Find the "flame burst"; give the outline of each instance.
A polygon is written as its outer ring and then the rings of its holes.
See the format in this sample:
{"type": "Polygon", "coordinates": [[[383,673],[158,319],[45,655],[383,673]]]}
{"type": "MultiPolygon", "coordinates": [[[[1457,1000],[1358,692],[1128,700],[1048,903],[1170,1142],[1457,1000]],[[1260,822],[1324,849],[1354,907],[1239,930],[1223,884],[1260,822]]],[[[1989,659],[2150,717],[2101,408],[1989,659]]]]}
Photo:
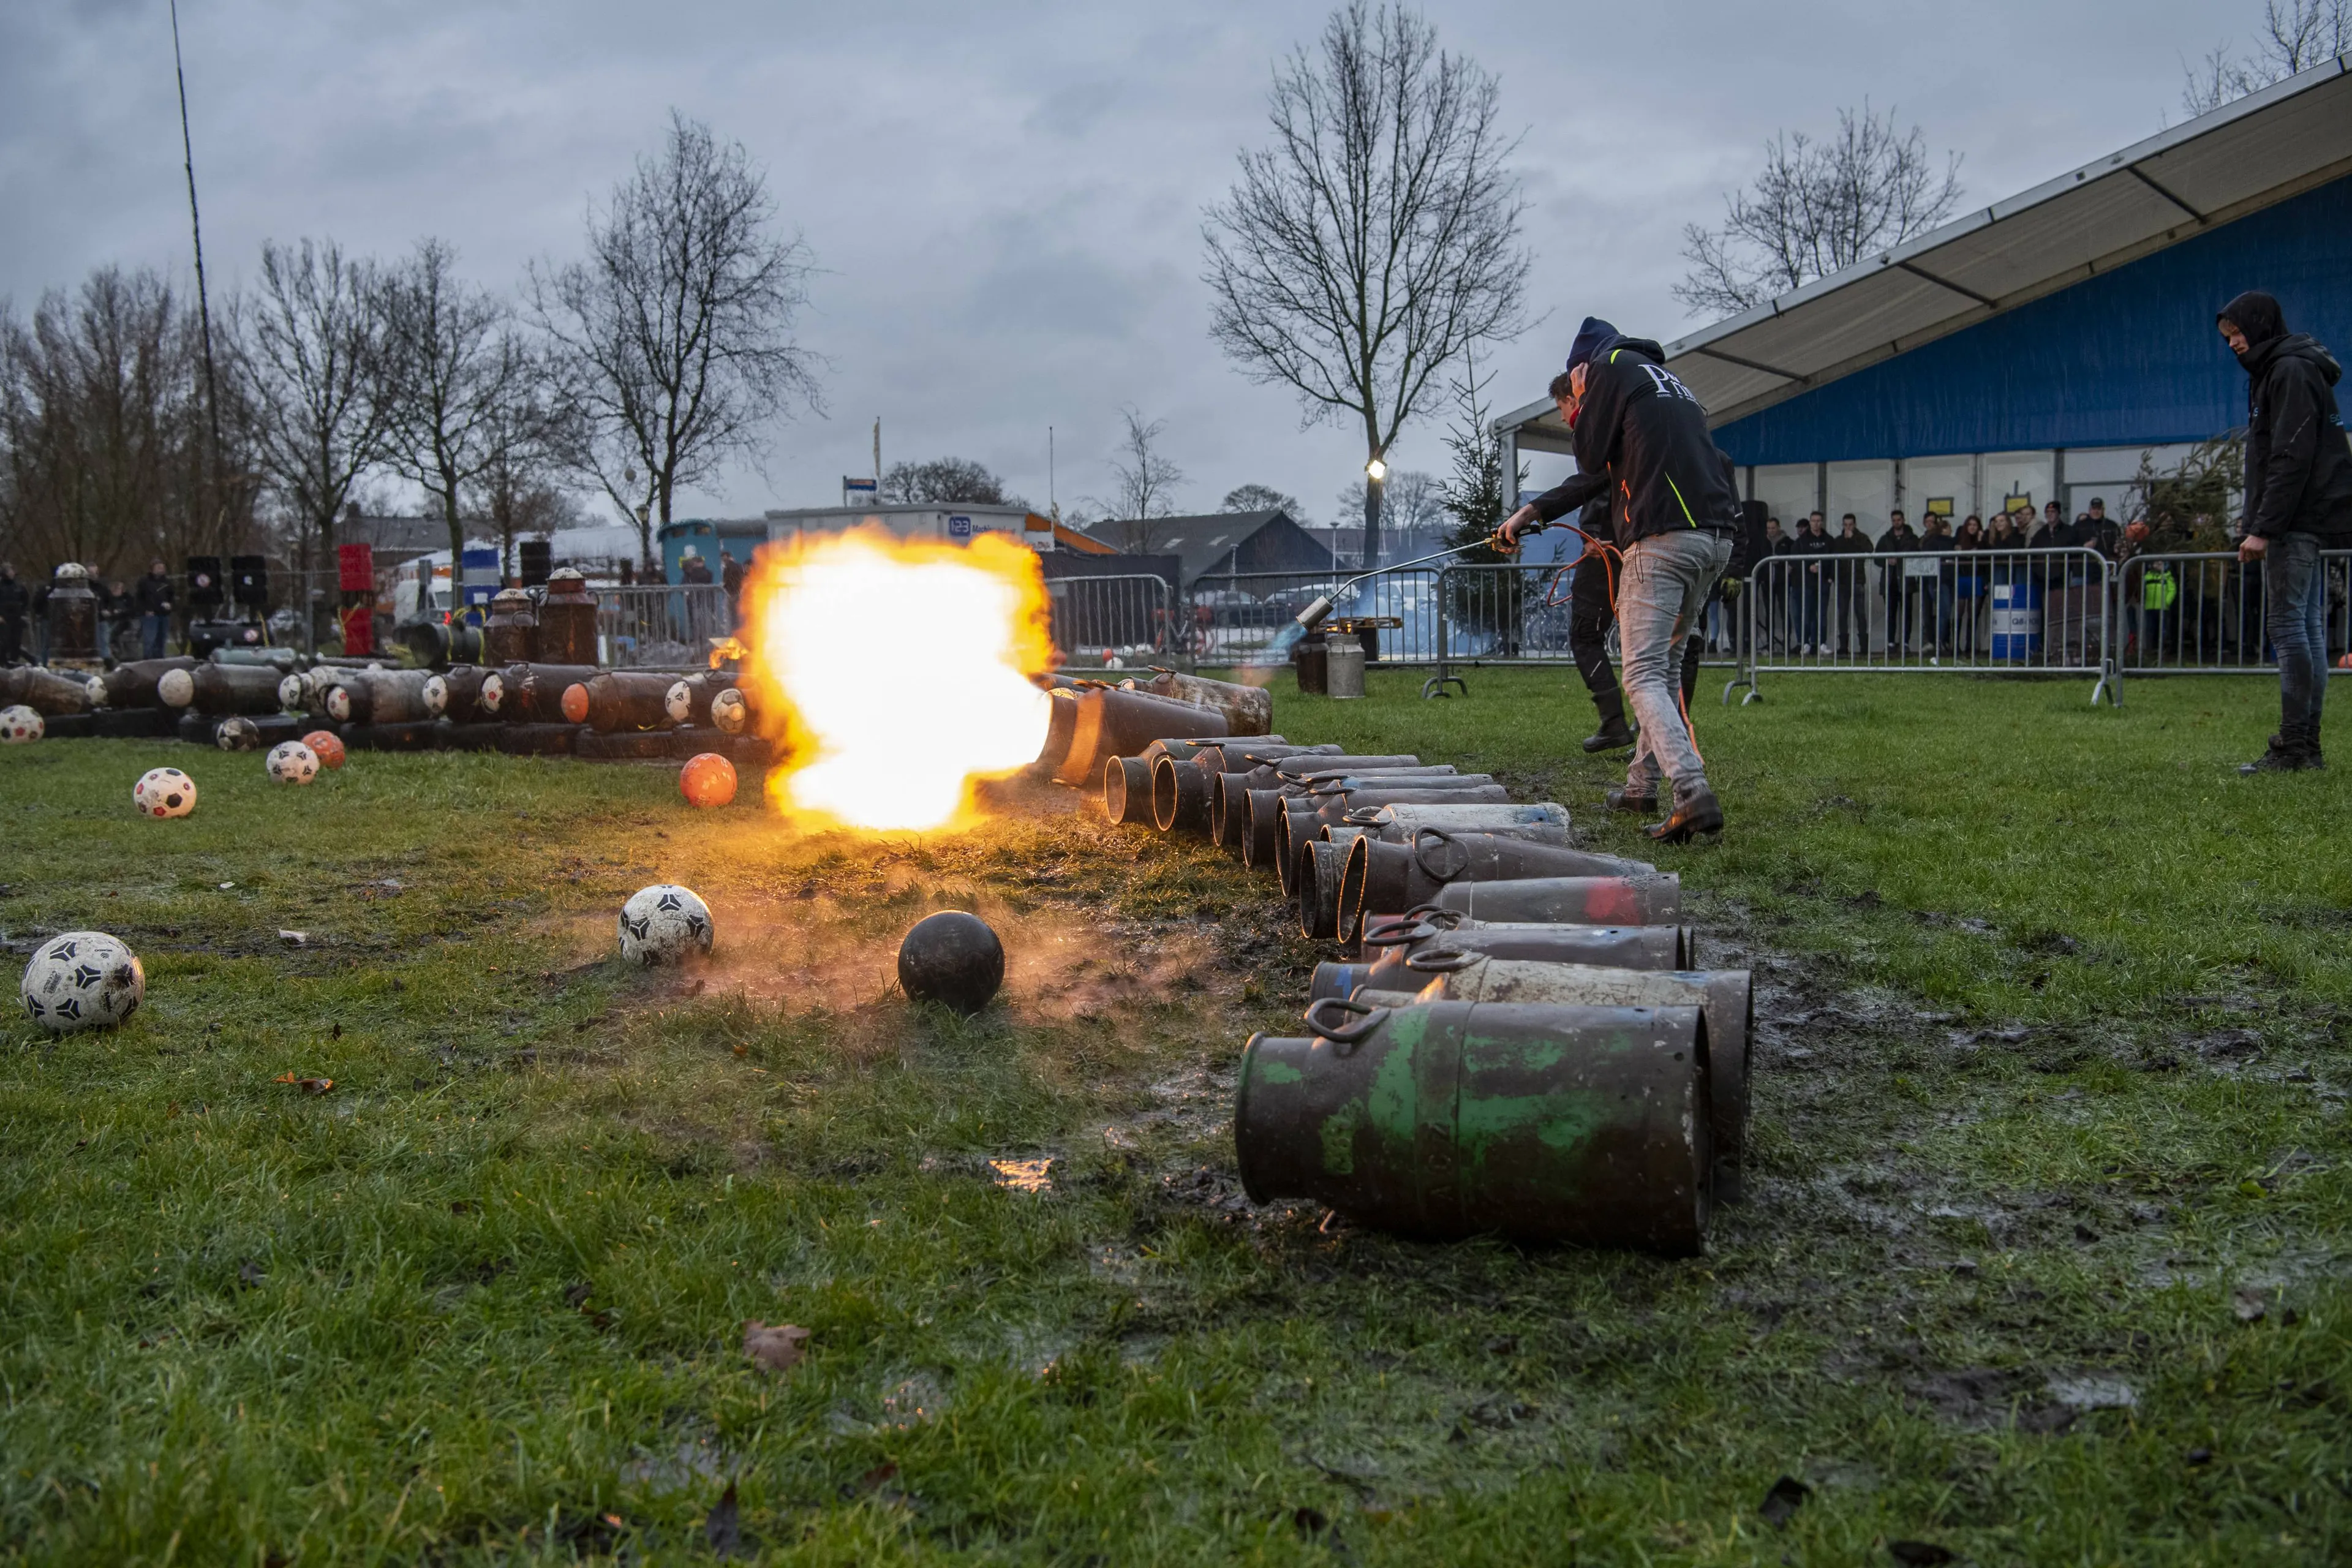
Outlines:
{"type": "Polygon", "coordinates": [[[963,826],[974,817],[973,784],[1015,772],[1035,759],[1045,740],[1051,701],[1027,677],[1052,668],[1049,600],[1036,556],[1021,545],[983,533],[966,545],[903,539],[871,527],[761,550],[743,599],[747,608],[745,681],[759,697],[762,728],[788,741],[790,760],[769,777],[768,797],[782,812],[871,830],[963,826]]]}

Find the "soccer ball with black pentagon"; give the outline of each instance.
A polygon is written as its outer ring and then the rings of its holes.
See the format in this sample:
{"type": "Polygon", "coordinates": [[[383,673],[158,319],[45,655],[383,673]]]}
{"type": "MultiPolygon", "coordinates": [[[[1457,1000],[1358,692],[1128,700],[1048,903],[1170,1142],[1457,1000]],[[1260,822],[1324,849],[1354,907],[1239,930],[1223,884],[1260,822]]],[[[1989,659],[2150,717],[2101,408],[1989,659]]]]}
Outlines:
{"type": "Polygon", "coordinates": [[[133,787],[134,805],[142,815],[158,817],[184,816],[193,811],[197,798],[197,790],[193,779],[178,768],[158,767],[144,773],[133,787]]]}
{"type": "Polygon", "coordinates": [[[118,939],[101,932],[74,931],[55,938],[37,948],[20,982],[20,996],[33,1021],[58,1034],[112,1026],[131,1016],[143,998],[143,972],[136,956],[118,939]]]}
{"type": "Polygon", "coordinates": [[[681,963],[697,954],[709,955],[716,935],[711,916],[706,903],[693,891],[678,885],[656,884],[639,890],[626,901],[618,918],[618,937],[623,956],[632,962],[648,966],[681,963]]]}
{"type": "Polygon", "coordinates": [[[222,720],[215,731],[215,740],[219,748],[226,752],[253,751],[260,748],[261,737],[258,727],[249,717],[233,716],[222,720]]]}
{"type": "Polygon", "coordinates": [[[265,763],[268,775],[274,782],[300,785],[310,784],[320,772],[320,760],[310,747],[299,741],[288,741],[272,747],[265,763]]]}

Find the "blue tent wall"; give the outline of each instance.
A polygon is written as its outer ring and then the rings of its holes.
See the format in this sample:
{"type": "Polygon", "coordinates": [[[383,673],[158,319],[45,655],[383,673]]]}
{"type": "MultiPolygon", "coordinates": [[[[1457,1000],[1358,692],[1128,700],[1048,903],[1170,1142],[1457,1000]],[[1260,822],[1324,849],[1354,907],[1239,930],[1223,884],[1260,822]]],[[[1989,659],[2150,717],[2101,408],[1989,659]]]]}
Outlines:
{"type": "Polygon", "coordinates": [[[1885,458],[2023,449],[2146,445],[2200,440],[2244,423],[2245,378],[2213,327],[2217,307],[2242,290],[2260,288],[2278,296],[2291,330],[2311,332],[2343,356],[2352,346],[2352,177],[2343,178],[1717,428],[1716,441],[1741,465],[1885,458]]]}

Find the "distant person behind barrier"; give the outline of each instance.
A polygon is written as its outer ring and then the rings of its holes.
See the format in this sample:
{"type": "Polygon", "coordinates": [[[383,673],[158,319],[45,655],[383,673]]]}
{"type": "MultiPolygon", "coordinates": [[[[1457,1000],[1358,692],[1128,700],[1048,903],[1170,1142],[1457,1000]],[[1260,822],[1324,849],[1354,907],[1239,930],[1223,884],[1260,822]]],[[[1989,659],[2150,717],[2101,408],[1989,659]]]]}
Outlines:
{"type": "Polygon", "coordinates": [[[133,588],[133,597],[142,632],[142,657],[152,659],[164,658],[172,616],[175,606],[173,584],[163,560],[152,560],[149,571],[133,588]]]}
{"type": "MultiPolygon", "coordinates": [[[[1910,649],[1910,637],[1915,620],[1916,597],[1906,577],[1906,563],[1895,560],[1884,564],[1881,571],[1881,591],[1885,598],[1889,657],[1899,658],[1910,649]]],[[[1891,512],[1889,527],[1875,547],[1877,552],[1891,555],[1917,552],[1921,544],[1918,535],[1910,528],[1904,511],[1897,508],[1891,512]]]]}
{"type": "Polygon", "coordinates": [[[13,563],[0,563],[0,667],[15,665],[22,660],[25,624],[30,605],[30,595],[23,583],[18,580],[13,563]]]}
{"type": "Polygon", "coordinates": [[[1954,550],[1962,559],[1956,563],[1954,582],[1955,650],[1961,658],[1973,658],[1979,647],[1978,624],[1980,607],[1989,591],[1985,562],[1974,558],[1987,549],[1987,540],[1980,519],[1973,513],[1966,517],[1953,536],[1954,550]]]}
{"type": "Polygon", "coordinates": [[[1824,627],[1825,594],[1830,583],[1827,568],[1833,545],[1824,529],[1822,512],[1812,511],[1791,543],[1791,552],[1804,559],[1795,574],[1798,585],[1796,636],[1800,653],[1809,656],[1827,652],[1824,627]]]}
{"type": "Polygon", "coordinates": [[[2238,547],[2239,560],[2265,573],[2268,637],[2275,647],[2281,679],[2282,727],[2262,756],[2240,769],[2244,774],[2322,768],[2321,721],[2327,679],[2326,594],[2321,552],[2352,542],[2352,461],[2334,391],[2342,371],[2328,351],[2307,334],[2289,334],[2277,300],[2253,290],[2231,300],[2216,318],[2219,331],[2249,376],[2244,485],[2245,512],[2238,547]]]}
{"type": "MultiPolygon", "coordinates": [[[[1793,578],[1784,570],[1777,593],[1767,603],[1766,641],[1772,647],[1784,649],[1789,646],[1788,612],[1794,592],[1793,578]]],[[[1778,517],[1768,517],[1765,531],[1765,550],[1768,556],[1780,556],[1791,553],[1791,543],[1778,517]]]]}
{"type": "Polygon", "coordinates": [[[1866,570],[1863,563],[1852,558],[1869,554],[1874,547],[1870,539],[1860,531],[1856,515],[1849,511],[1842,515],[1840,532],[1832,539],[1831,552],[1840,558],[1831,564],[1835,574],[1832,588],[1838,622],[1836,653],[1842,657],[1849,654],[1849,627],[1859,636],[1854,645],[1861,658],[1867,660],[1871,653],[1871,608],[1866,570]]]}

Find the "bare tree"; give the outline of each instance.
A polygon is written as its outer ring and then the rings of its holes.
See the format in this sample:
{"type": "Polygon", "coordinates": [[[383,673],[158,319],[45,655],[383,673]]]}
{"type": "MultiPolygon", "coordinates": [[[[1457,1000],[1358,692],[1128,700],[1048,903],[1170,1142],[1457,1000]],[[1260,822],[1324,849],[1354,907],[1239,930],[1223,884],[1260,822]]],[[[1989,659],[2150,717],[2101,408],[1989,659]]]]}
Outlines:
{"type": "MultiPolygon", "coordinates": [[[[1204,215],[1208,282],[1214,295],[1212,337],[1255,381],[1293,387],[1310,423],[1329,417],[1361,421],[1369,464],[1382,458],[1433,391],[1444,366],[1482,338],[1509,339],[1524,330],[1523,290],[1530,259],[1519,238],[1524,202],[1507,163],[1517,144],[1499,129],[1497,80],[1469,59],[1439,50],[1434,28],[1402,5],[1352,2],[1329,16],[1315,55],[1301,47],[1277,68],[1268,104],[1273,145],[1242,154],[1236,185],[1204,215]]],[[[1365,498],[1366,560],[1378,560],[1380,487],[1370,486],[1365,498]]]]}
{"type": "Polygon", "coordinates": [[[334,525],[360,479],[384,457],[388,404],[382,395],[384,369],[383,291],[370,264],[348,258],[331,240],[320,246],[306,238],[290,247],[264,243],[259,289],[254,300],[244,350],[236,361],[256,412],[256,457],[261,474],[299,531],[301,562],[307,568],[314,542],[322,562],[331,558],[334,525]]]}
{"type": "Polygon", "coordinates": [[[880,500],[893,504],[953,504],[1027,505],[1021,498],[1008,496],[1002,480],[982,464],[961,458],[948,457],[919,462],[901,462],[891,465],[883,475],[879,486],[880,500]]]}
{"type": "Polygon", "coordinates": [[[1247,482],[1229,491],[1220,503],[1219,510],[1228,513],[1277,510],[1284,512],[1295,521],[1303,521],[1306,515],[1300,502],[1294,497],[1269,487],[1247,482]]]}
{"type": "Polygon", "coordinates": [[[515,405],[533,395],[538,370],[502,300],[457,276],[455,251],[443,241],[429,238],[387,275],[382,292],[386,346],[387,463],[396,473],[423,488],[448,528],[454,584],[461,583],[467,494],[500,458],[516,419],[515,405]]]}
{"type": "Polygon", "coordinates": [[[515,542],[527,534],[544,534],[579,522],[579,505],[557,482],[568,472],[567,458],[579,445],[571,407],[552,367],[526,343],[520,346],[526,363],[508,395],[489,410],[482,433],[485,459],[467,489],[470,512],[487,524],[499,541],[501,581],[515,573],[515,542]]]}
{"type": "Polygon", "coordinates": [[[2266,0],[2263,34],[2252,55],[2241,61],[2226,42],[2218,45],[2194,66],[2184,63],[2183,107],[2190,117],[2200,115],[2352,49],[2352,0],[2291,0],[2284,6],[2276,0],[2266,0]]]}
{"type": "Polygon", "coordinates": [[[1174,490],[1185,479],[1181,469],[1161,453],[1158,445],[1165,430],[1165,421],[1146,421],[1137,409],[1129,405],[1120,410],[1125,431],[1121,445],[1110,464],[1117,481],[1113,493],[1107,500],[1087,503],[1108,512],[1104,522],[1115,531],[1120,548],[1129,553],[1151,553],[1165,531],[1157,526],[1158,521],[1175,513],[1174,490]]]}
{"type": "Polygon", "coordinates": [[[644,563],[655,561],[654,529],[670,522],[677,491],[711,477],[727,459],[763,453],[768,426],[798,405],[820,408],[816,357],[791,335],[813,263],[802,239],[773,233],[775,211],[761,174],[740,142],[719,143],[709,128],[674,112],[665,147],[616,186],[604,211],[589,214],[587,260],[531,273],[534,316],[569,358],[583,419],[572,463],[638,525],[644,563]]]}
{"type": "MultiPolygon", "coordinates": [[[[1416,544],[1431,546],[1446,523],[1441,482],[1426,472],[1399,469],[1391,471],[1383,481],[1381,507],[1382,534],[1400,551],[1416,544]]],[[[1335,528],[1357,527],[1365,512],[1367,480],[1359,478],[1339,492],[1335,528]]]]}
{"type": "MultiPolygon", "coordinates": [[[[253,538],[247,416],[242,400],[231,387],[222,400],[222,465],[231,482],[216,490],[207,453],[207,413],[197,317],[161,275],[110,267],[96,269],[75,292],[50,291],[27,320],[0,310],[0,552],[37,578],[58,562],[81,562],[109,575],[130,574],[153,555],[173,561],[189,552],[228,553],[253,538]]],[[[238,315],[230,308],[219,324],[233,333],[238,315]]]]}
{"type": "Polygon", "coordinates": [[[1801,132],[1781,132],[1765,145],[1765,166],[1749,188],[1726,197],[1726,218],[1720,228],[1686,225],[1683,255],[1692,268],[1671,291],[1695,312],[1737,314],[1926,231],[1947,217],[1961,198],[1959,153],[1949,154],[1939,173],[1917,126],[1899,132],[1894,109],[1877,116],[1866,100],[1860,110],[1840,110],[1838,133],[1819,142],[1801,132]]]}

